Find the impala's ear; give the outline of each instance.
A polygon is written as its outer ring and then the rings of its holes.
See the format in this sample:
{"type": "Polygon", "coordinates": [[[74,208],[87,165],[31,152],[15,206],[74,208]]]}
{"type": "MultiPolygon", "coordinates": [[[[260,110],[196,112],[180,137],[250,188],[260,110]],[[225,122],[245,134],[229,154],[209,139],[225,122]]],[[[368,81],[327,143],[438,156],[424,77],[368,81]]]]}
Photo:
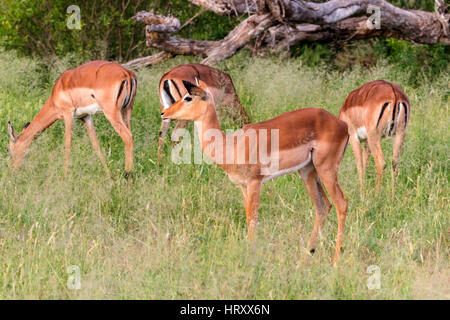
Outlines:
{"type": "Polygon", "coordinates": [[[207,95],[205,91],[201,88],[187,81],[183,80],[183,83],[185,87],[189,94],[193,96],[197,96],[201,98],[202,100],[206,100],[207,95]]]}
{"type": "Polygon", "coordinates": [[[15,142],[17,139],[17,137],[12,126],[10,122],[8,120],[8,132],[10,136],[10,140],[13,142],[15,142]]]}

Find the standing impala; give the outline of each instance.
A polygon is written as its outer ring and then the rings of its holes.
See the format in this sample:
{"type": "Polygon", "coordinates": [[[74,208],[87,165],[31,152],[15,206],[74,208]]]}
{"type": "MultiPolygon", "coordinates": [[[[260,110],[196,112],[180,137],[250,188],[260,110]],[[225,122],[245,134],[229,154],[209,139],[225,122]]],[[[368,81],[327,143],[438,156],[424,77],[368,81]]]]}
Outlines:
{"type": "Polygon", "coordinates": [[[102,112],[122,139],[125,145],[125,172],[129,173],[133,168],[133,142],[130,127],[130,121],[137,84],[136,77],[134,73],[115,63],[104,61],[92,61],[70,70],[65,71],[56,82],[49,98],[33,120],[25,126],[20,134],[16,135],[10,123],[8,123],[8,130],[11,138],[9,149],[13,168],[20,166],[23,160],[24,154],[34,138],[51,125],[58,119],[64,120],[65,126],[65,158],[64,175],[68,172],[72,135],[72,125],[75,118],[83,121],[95,151],[100,159],[108,175],[110,174],[105,159],[98,142],[92,120],[91,115],[102,112]]]}
{"type": "Polygon", "coordinates": [[[308,243],[308,251],[314,252],[318,235],[331,208],[331,205],[322,186],[322,181],[330,195],[337,210],[338,226],[334,263],[338,259],[343,240],[347,208],[347,202],[338,183],[338,171],[348,140],[348,132],[347,125],[325,110],[309,108],[288,112],[270,120],[245,126],[234,135],[226,135],[220,128],[215,108],[213,97],[205,83],[200,80],[198,86],[188,82],[183,83],[189,92],[162,113],[162,119],[191,120],[195,121],[203,151],[207,156],[227,173],[231,181],[239,185],[243,194],[250,241],[256,227],[262,182],[284,174],[298,171],[303,179],[316,208],[316,217],[313,230],[308,243]],[[257,157],[257,153],[265,149],[272,160],[269,167],[269,162],[257,157]],[[251,135],[256,135],[252,144],[250,141],[251,135]]]}
{"type": "MultiPolygon", "coordinates": [[[[250,119],[239,99],[237,95],[232,81],[229,75],[217,69],[202,64],[195,63],[180,65],[172,69],[163,75],[160,81],[159,88],[159,94],[161,106],[161,112],[168,108],[176,101],[182,98],[187,92],[182,80],[195,83],[195,79],[201,79],[210,89],[218,106],[219,118],[224,113],[230,115],[232,119],[242,126],[250,122],[250,119]]],[[[158,156],[161,160],[162,156],[163,148],[166,135],[170,125],[170,119],[162,120],[159,136],[158,156]]],[[[190,122],[183,120],[177,122],[176,128],[185,128],[190,122]]]]}
{"type": "Polygon", "coordinates": [[[340,112],[339,118],[347,123],[350,137],[349,141],[355,155],[360,183],[360,190],[363,190],[365,172],[369,155],[369,151],[373,155],[377,169],[377,182],[376,189],[378,190],[382,182],[382,175],[385,167],[385,163],[381,147],[381,138],[385,136],[390,137],[395,136],[393,147],[393,166],[394,172],[397,168],[400,154],[405,137],[408,122],[410,114],[410,106],[408,98],[401,88],[396,84],[381,80],[376,80],[365,84],[350,93],[346,99],[340,112]],[[366,143],[362,151],[360,145],[361,141],[366,143]]]}

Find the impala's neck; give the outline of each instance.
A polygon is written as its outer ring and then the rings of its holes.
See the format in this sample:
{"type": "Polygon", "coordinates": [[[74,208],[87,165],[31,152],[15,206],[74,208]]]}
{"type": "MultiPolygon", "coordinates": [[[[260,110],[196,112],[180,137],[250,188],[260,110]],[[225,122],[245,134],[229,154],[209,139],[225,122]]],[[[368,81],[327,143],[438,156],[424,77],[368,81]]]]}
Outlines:
{"type": "Polygon", "coordinates": [[[195,125],[197,129],[203,152],[216,164],[221,165],[217,161],[218,158],[223,156],[225,152],[226,148],[226,137],[225,133],[221,130],[214,105],[213,103],[209,102],[207,108],[207,110],[203,116],[200,120],[195,121],[195,125]]]}
{"type": "Polygon", "coordinates": [[[30,123],[21,133],[17,138],[14,144],[14,157],[20,162],[22,159],[24,153],[31,143],[33,139],[37,137],[40,133],[46,129],[51,125],[58,119],[58,115],[53,109],[53,104],[48,100],[32,121],[30,123]]]}

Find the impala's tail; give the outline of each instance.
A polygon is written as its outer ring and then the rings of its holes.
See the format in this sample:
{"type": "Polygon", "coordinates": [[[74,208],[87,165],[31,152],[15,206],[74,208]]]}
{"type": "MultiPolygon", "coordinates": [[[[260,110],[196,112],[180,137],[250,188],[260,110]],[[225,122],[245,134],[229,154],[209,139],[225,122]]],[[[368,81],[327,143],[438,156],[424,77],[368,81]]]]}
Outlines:
{"type": "Polygon", "coordinates": [[[118,95],[117,96],[116,105],[122,109],[125,109],[129,107],[135,96],[137,87],[137,82],[136,78],[134,74],[127,74],[122,81],[119,87],[118,95]]]}
{"type": "Polygon", "coordinates": [[[403,125],[403,128],[406,128],[409,116],[409,101],[401,91],[394,87],[391,83],[387,82],[391,87],[393,92],[393,101],[384,103],[381,108],[380,114],[378,118],[376,127],[378,128],[380,121],[388,108],[388,112],[390,111],[386,125],[383,131],[386,137],[394,136],[400,124],[403,125]]]}
{"type": "Polygon", "coordinates": [[[133,72],[126,70],[124,77],[119,86],[116,102],[116,106],[119,110],[126,125],[130,130],[130,124],[133,105],[134,99],[136,94],[137,86],[137,82],[136,77],[133,72]]]}

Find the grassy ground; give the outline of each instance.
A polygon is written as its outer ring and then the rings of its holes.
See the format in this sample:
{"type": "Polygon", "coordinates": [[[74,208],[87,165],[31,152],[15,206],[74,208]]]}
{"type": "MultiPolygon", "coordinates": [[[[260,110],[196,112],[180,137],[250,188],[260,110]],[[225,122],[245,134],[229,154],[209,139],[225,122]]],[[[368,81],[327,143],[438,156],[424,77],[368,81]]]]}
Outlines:
{"type": "MultiPolygon", "coordinates": [[[[309,264],[302,258],[314,218],[313,205],[298,175],[294,174],[278,178],[264,184],[256,240],[251,247],[247,241],[247,231],[241,193],[218,168],[210,165],[174,165],[169,156],[159,166],[156,161],[157,135],[160,122],[157,86],[161,73],[188,59],[179,58],[138,73],[139,83],[132,124],[135,141],[136,174],[131,184],[121,177],[124,164],[123,144],[104,117],[98,114],[94,120],[113,175],[112,181],[107,178],[91,147],[81,122],[75,126],[70,175],[65,180],[62,175],[64,147],[63,123],[58,122],[35,141],[21,170],[12,174],[8,166],[6,122],[10,119],[17,129],[31,119],[48,97],[54,80],[65,67],[64,62],[50,74],[44,74],[35,61],[19,58],[10,53],[0,53],[0,146],[0,244],[0,298],[61,298],[214,299],[349,299],[450,298],[449,239],[449,73],[427,80],[418,88],[408,86],[408,74],[382,63],[372,70],[357,68],[344,74],[303,67],[299,61],[281,61],[268,58],[253,60],[240,55],[220,65],[233,77],[239,95],[254,121],[269,119],[283,112],[303,107],[322,107],[336,114],[348,93],[366,81],[380,78],[400,83],[411,100],[411,118],[401,162],[397,189],[393,195],[388,165],[380,196],[374,196],[375,167],[372,160],[368,172],[368,192],[359,195],[357,173],[351,148],[347,149],[340,171],[340,181],[349,204],[345,243],[339,266],[335,269],[330,265],[336,233],[336,216],[334,208],[328,218],[320,244],[309,264]],[[69,289],[67,268],[74,265],[79,267],[82,287],[78,290],[69,289]],[[367,285],[370,265],[379,266],[380,288],[370,290],[367,285]]],[[[384,141],[383,146],[388,163],[392,156],[391,141],[384,141]]]]}

